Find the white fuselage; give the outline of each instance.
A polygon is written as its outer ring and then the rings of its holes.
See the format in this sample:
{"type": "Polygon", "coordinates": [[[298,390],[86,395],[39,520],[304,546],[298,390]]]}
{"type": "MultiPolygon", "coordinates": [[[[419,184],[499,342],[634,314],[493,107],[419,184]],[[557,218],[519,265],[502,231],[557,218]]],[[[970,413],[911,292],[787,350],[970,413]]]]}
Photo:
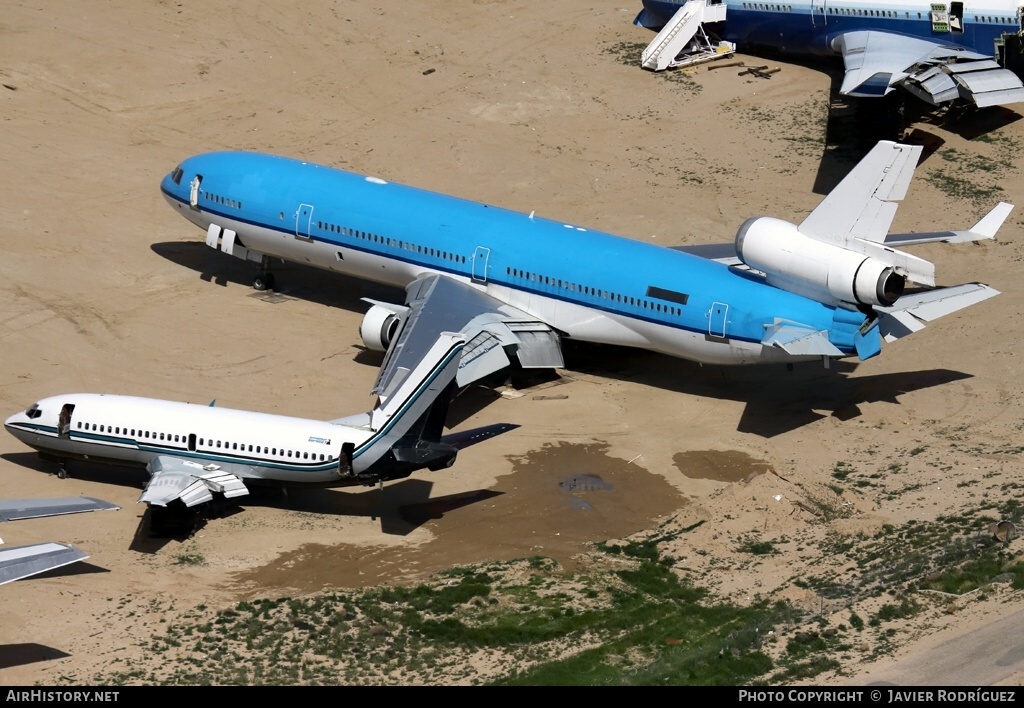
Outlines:
{"type": "Polygon", "coordinates": [[[156,457],[171,456],[234,474],[241,479],[323,485],[344,484],[338,466],[343,442],[360,443],[372,435],[369,429],[293,417],[137,397],[99,394],[73,394],[47,398],[6,420],[5,428],[25,444],[55,457],[83,459],[145,467],[156,457]]]}

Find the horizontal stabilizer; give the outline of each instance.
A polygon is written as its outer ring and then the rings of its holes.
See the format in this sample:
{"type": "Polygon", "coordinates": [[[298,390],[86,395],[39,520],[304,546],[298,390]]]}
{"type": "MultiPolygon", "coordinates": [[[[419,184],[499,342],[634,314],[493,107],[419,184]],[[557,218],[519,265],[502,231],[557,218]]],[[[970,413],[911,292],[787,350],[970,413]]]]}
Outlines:
{"type": "Polygon", "coordinates": [[[935,242],[956,243],[994,239],[995,235],[1013,208],[1012,204],[1001,202],[994,208],[973,227],[965,231],[954,231],[900,234],[890,234],[886,236],[885,244],[901,246],[935,242]]]}
{"type": "Polygon", "coordinates": [[[880,315],[880,330],[885,341],[890,342],[922,329],[931,321],[998,295],[1000,292],[983,283],[970,283],[961,285],[903,295],[897,306],[886,308],[876,308],[880,315]]]}
{"type": "Polygon", "coordinates": [[[519,428],[518,424],[500,423],[498,424],[493,424],[459,432],[451,433],[442,437],[440,441],[449,445],[456,449],[460,450],[487,440],[509,431],[519,428]]]}
{"type": "Polygon", "coordinates": [[[69,498],[49,498],[0,500],[0,521],[7,521],[54,516],[103,510],[120,510],[120,506],[102,500],[89,497],[71,497],[69,498]]]}
{"type": "Polygon", "coordinates": [[[845,354],[832,344],[829,340],[827,331],[811,329],[790,323],[777,323],[766,329],[766,334],[761,343],[767,346],[775,346],[794,356],[832,356],[841,357],[845,354]]]}
{"type": "Polygon", "coordinates": [[[87,559],[89,555],[69,544],[50,542],[0,549],[0,585],[41,573],[87,559]]]}

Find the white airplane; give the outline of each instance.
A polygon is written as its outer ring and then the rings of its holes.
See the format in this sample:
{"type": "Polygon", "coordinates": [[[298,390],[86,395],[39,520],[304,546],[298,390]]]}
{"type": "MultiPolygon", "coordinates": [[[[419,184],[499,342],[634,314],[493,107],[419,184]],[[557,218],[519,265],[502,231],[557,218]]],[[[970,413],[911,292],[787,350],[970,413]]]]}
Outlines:
{"type": "Polygon", "coordinates": [[[1024,58],[1021,54],[1022,0],[971,0],[948,2],[925,0],[790,0],[783,4],[745,0],[642,0],[643,7],[633,24],[661,31],[642,53],[641,65],[655,71],[707,61],[738,50],[751,53],[767,50],[796,54],[843,57],[846,72],[839,93],[857,97],[879,97],[901,87],[934,106],[960,100],[981,107],[1024,102],[1024,85],[1015,71],[1024,67],[1024,58]]]}
{"type": "Polygon", "coordinates": [[[934,264],[894,247],[924,242],[992,239],[1013,206],[1002,202],[970,230],[901,235],[888,233],[897,205],[904,196],[923,148],[881,141],[799,225],[767,217],[747,219],[740,228],[733,247],[668,248],[288,158],[248,152],[216,152],[188,158],[162,180],[162,194],[177,212],[206,231],[207,245],[259,267],[252,285],[259,290],[273,286],[272,260],[281,259],[407,288],[405,304],[372,301],[359,330],[367,348],[388,352],[375,390],[385,390],[398,371],[413,370],[442,331],[489,334],[472,370],[461,371],[463,384],[508,365],[512,356],[524,367],[563,367],[560,343],[563,338],[643,348],[703,363],[718,364],[785,363],[856,356],[863,360],[880,354],[883,340],[892,341],[923,328],[929,321],[999,294],[980,282],[936,289],[934,264]],[[921,287],[904,292],[908,281],[921,287]]]}
{"type": "MultiPolygon", "coordinates": [[[[71,544],[54,542],[43,542],[0,549],[0,585],[85,560],[90,556],[71,544]]],[[[0,500],[0,522],[103,510],[116,510],[120,507],[105,501],[88,497],[0,500]]]]}
{"type": "Polygon", "coordinates": [[[127,396],[82,393],[48,397],[5,420],[5,428],[23,443],[62,463],[60,476],[65,476],[64,461],[71,459],[145,467],[151,476],[139,499],[154,511],[190,508],[219,499],[231,499],[248,494],[247,484],[271,483],[277,485],[336,487],[376,484],[405,477],[420,469],[438,470],[453,465],[458,450],[485,438],[487,434],[442,436],[444,420],[452,394],[464,372],[475,372],[485,358],[489,335],[483,331],[470,336],[456,331],[439,333],[420,355],[417,367],[396,371],[378,391],[377,403],[371,412],[328,422],[202,405],[127,396]]]}

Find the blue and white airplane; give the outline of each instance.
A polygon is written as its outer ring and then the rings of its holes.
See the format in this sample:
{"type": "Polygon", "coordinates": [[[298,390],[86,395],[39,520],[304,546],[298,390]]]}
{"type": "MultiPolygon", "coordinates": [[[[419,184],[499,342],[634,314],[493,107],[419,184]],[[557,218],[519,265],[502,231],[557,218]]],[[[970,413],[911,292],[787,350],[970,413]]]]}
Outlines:
{"type": "Polygon", "coordinates": [[[218,152],[189,157],[162,180],[161,191],[174,210],[206,231],[207,245],[256,265],[255,289],[273,287],[272,261],[280,259],[407,288],[405,303],[372,302],[360,328],[366,347],[387,353],[374,390],[385,395],[422,360],[442,332],[460,332],[479,344],[459,367],[460,386],[507,366],[514,356],[523,367],[563,367],[560,341],[565,338],[646,349],[707,364],[758,364],[875,356],[886,342],[922,329],[929,321],[999,294],[980,282],[936,289],[934,264],[895,248],[913,243],[992,239],[1013,206],[1002,202],[970,230],[901,235],[888,233],[899,200],[904,197],[923,148],[883,141],[876,146],[799,225],[774,218],[750,218],[740,226],[734,247],[669,248],[297,160],[249,152],[218,152]],[[908,281],[922,287],[905,292],[908,281]]]}
{"type": "Polygon", "coordinates": [[[1022,0],[970,0],[951,2],[928,0],[787,0],[783,3],[746,0],[642,0],[643,8],[633,23],[661,31],[645,50],[640,61],[644,67],[655,71],[705,61],[736,50],[754,53],[766,49],[788,53],[843,57],[846,72],[839,93],[856,97],[877,97],[890,93],[897,86],[936,106],[962,100],[980,107],[1024,102],[1024,83],[1010,68],[1024,66],[1021,54],[1022,0]],[[709,36],[721,38],[714,43],[709,36]]]}

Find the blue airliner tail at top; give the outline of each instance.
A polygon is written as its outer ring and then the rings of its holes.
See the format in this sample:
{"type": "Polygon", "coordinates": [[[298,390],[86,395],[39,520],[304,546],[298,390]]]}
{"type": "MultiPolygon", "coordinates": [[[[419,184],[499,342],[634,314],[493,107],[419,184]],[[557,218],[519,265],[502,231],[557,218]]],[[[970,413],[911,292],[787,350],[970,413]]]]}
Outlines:
{"type": "Polygon", "coordinates": [[[846,71],[839,93],[857,97],[879,97],[900,87],[935,106],[960,101],[981,107],[1024,102],[1024,85],[1015,71],[1024,65],[1021,53],[1022,0],[967,0],[963,2],[932,2],[925,0],[795,0],[786,4],[730,0],[643,0],[643,7],[633,23],[660,31],[644,52],[640,60],[645,69],[660,70],[710,60],[721,54],[722,47],[753,53],[763,50],[824,56],[842,56],[846,71]],[[721,42],[715,45],[709,37],[719,37],[721,42]]]}
{"type": "Polygon", "coordinates": [[[208,246],[254,264],[254,288],[274,287],[273,261],[281,259],[406,288],[404,303],[371,301],[359,332],[366,347],[387,353],[374,391],[386,399],[443,332],[460,332],[470,343],[458,369],[457,385],[464,385],[516,361],[524,367],[562,367],[561,341],[566,338],[642,348],[709,364],[757,364],[877,356],[884,344],[923,328],[927,322],[998,294],[980,282],[937,289],[934,264],[895,248],[892,243],[991,239],[1011,207],[999,205],[973,229],[905,237],[888,234],[898,201],[904,197],[922,148],[882,141],[800,225],[769,217],[751,218],[739,226],[735,244],[706,258],[706,248],[666,248],[571,224],[284,157],[244,152],[215,152],[187,158],[161,182],[163,195],[173,208],[205,231],[208,246]]]}

